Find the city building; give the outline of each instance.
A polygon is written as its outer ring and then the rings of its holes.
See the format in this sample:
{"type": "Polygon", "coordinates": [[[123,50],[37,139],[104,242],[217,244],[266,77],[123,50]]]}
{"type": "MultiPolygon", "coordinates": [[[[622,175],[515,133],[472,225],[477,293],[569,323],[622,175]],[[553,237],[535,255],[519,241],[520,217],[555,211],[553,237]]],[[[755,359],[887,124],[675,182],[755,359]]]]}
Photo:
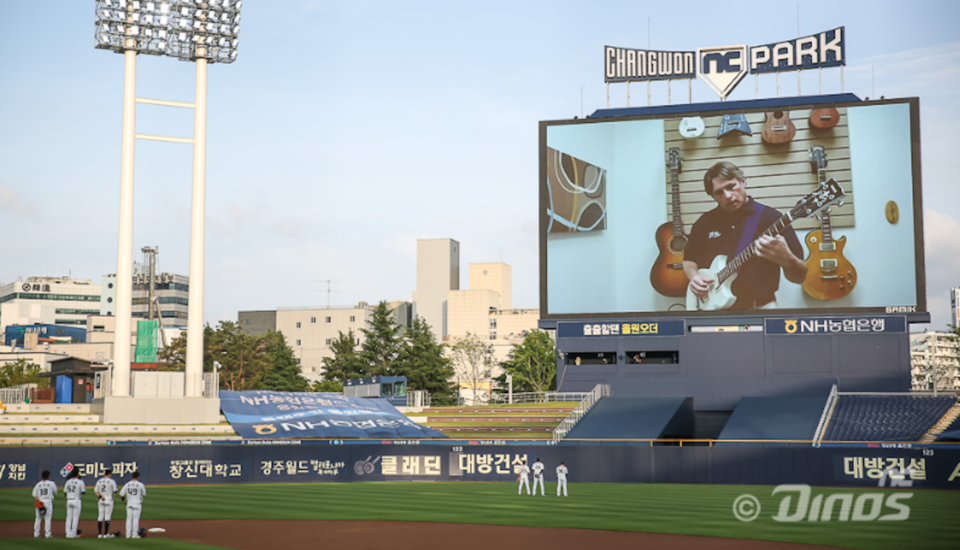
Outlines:
{"type": "Polygon", "coordinates": [[[99,313],[101,287],[89,280],[66,277],[39,277],[30,277],[25,281],[20,280],[0,286],[0,332],[9,325],[51,324],[73,326],[86,326],[86,316],[99,313]]]}
{"type": "MultiPolygon", "coordinates": [[[[189,277],[164,272],[154,275],[154,297],[159,309],[159,316],[162,326],[168,328],[186,328],[188,316],[189,277]]],[[[148,318],[149,286],[149,270],[142,264],[134,261],[132,301],[132,316],[134,320],[148,318]]],[[[114,315],[116,310],[116,274],[110,274],[102,277],[102,292],[98,314],[108,316],[114,315]]]]}
{"type": "Polygon", "coordinates": [[[910,334],[912,389],[927,391],[933,389],[934,379],[936,373],[936,386],[938,390],[953,391],[960,390],[960,349],[956,335],[951,332],[928,331],[921,333],[910,334]]]}
{"type": "Polygon", "coordinates": [[[413,316],[420,316],[430,325],[438,341],[443,341],[447,335],[448,313],[448,291],[459,289],[460,270],[459,257],[460,244],[453,239],[442,238],[440,239],[418,239],[417,244],[417,260],[416,289],[413,295],[413,316]]]}
{"type": "Polygon", "coordinates": [[[341,333],[348,334],[352,329],[357,347],[363,342],[364,337],[361,329],[366,328],[374,307],[362,301],[358,305],[351,307],[309,308],[280,308],[270,311],[241,311],[238,315],[238,322],[241,329],[254,336],[262,336],[271,331],[282,332],[287,343],[293,350],[303,376],[312,382],[323,380],[323,358],[333,357],[331,346],[341,333]]]}
{"type": "Polygon", "coordinates": [[[960,287],[954,287],[950,289],[951,318],[952,320],[951,324],[955,327],[960,326],[958,322],[960,319],[960,287]]]}

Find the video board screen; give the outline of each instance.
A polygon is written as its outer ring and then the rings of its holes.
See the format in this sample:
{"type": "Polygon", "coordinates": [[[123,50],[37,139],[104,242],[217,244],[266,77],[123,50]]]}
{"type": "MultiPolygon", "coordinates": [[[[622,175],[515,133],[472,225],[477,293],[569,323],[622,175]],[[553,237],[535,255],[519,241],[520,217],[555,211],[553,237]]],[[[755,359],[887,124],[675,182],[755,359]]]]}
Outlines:
{"type": "Polygon", "coordinates": [[[557,319],[590,316],[667,316],[846,312],[926,312],[920,195],[918,99],[909,99],[805,106],[541,122],[540,164],[541,317],[557,319]]]}

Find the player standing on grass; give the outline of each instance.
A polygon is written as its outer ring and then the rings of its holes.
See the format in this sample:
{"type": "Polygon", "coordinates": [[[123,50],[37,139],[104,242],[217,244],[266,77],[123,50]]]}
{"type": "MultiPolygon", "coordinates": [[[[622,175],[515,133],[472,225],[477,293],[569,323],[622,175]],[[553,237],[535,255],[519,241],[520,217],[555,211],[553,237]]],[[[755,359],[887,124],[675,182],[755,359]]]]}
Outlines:
{"type": "Polygon", "coordinates": [[[35,511],[34,538],[40,538],[41,521],[45,520],[45,534],[46,538],[52,538],[52,524],[53,500],[58,491],[55,483],[49,480],[50,473],[49,470],[44,470],[41,475],[42,479],[35,487],[32,494],[37,504],[35,511]]]}
{"type": "Polygon", "coordinates": [[[109,529],[114,503],[113,498],[118,489],[116,483],[112,478],[112,469],[106,469],[102,478],[98,480],[95,486],[95,493],[98,497],[98,538],[110,538],[109,529]]]}
{"type": "Polygon", "coordinates": [[[526,463],[526,459],[523,459],[522,464],[518,468],[518,480],[519,484],[518,491],[518,495],[522,495],[522,491],[524,486],[526,486],[528,496],[531,494],[529,482],[529,477],[530,469],[526,463]]]}
{"type": "Polygon", "coordinates": [[[145,486],[139,481],[140,471],[134,471],[132,475],[132,479],[123,486],[119,493],[127,508],[126,527],[126,538],[140,538],[139,531],[139,522],[141,514],[143,498],[146,493],[145,486]]]}
{"type": "Polygon", "coordinates": [[[65,484],[64,489],[64,493],[66,500],[66,538],[77,538],[77,530],[82,504],[81,498],[85,491],[86,487],[80,476],[79,468],[76,468],[71,471],[69,478],[65,484]]]}
{"type": "Polygon", "coordinates": [[[543,473],[545,467],[538,457],[532,468],[534,476],[533,494],[536,494],[538,483],[540,487],[541,496],[545,496],[543,473]]]}
{"type": "Polygon", "coordinates": [[[561,496],[561,488],[564,497],[568,496],[567,493],[567,478],[568,470],[562,461],[556,469],[557,479],[558,484],[557,487],[557,497],[561,496]]]}

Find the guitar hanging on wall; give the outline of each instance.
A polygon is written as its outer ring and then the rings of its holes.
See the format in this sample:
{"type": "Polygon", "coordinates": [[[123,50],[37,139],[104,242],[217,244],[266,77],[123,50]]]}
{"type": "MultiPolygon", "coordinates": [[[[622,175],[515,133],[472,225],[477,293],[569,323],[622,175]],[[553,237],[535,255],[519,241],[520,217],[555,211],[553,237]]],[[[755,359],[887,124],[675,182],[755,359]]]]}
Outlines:
{"type": "Polygon", "coordinates": [[[780,144],[792,141],[796,133],[796,128],[787,111],[776,111],[766,113],[766,119],[761,134],[763,141],[770,144],[780,144]]]}
{"type": "Polygon", "coordinates": [[[705,127],[704,121],[701,117],[698,116],[694,117],[686,117],[682,118],[678,126],[678,131],[684,139],[691,139],[699,137],[704,133],[705,127]]]}
{"type": "MultiPolygon", "coordinates": [[[[727,255],[717,255],[709,267],[700,269],[700,274],[714,281],[709,285],[707,297],[699,298],[688,287],[686,297],[687,311],[715,311],[729,308],[735,303],[737,298],[732,291],[732,285],[740,268],[755,256],[755,241],[727,263],[727,255]]],[[[763,235],[774,237],[778,235],[795,220],[809,217],[845,196],[844,192],[837,182],[832,179],[825,182],[821,181],[817,189],[803,198],[787,213],[783,215],[772,225],[764,231],[763,235]]]]}
{"type": "MultiPolygon", "coordinates": [[[[810,253],[806,262],[808,269],[807,275],[802,285],[803,290],[812,297],[819,300],[835,300],[850,294],[857,282],[856,268],[843,256],[843,250],[846,244],[846,237],[834,240],[832,234],[830,215],[830,208],[826,208],[821,211],[821,229],[811,231],[806,236],[805,241],[810,253]]],[[[820,184],[825,181],[826,156],[823,146],[815,146],[810,149],[809,153],[820,184]]]]}
{"type": "Polygon", "coordinates": [[[687,237],[683,232],[683,226],[680,207],[679,192],[679,174],[681,170],[681,163],[682,151],[676,147],[671,147],[667,153],[667,163],[671,172],[672,216],[672,222],[666,222],[657,229],[656,240],[660,252],[651,270],[650,277],[651,283],[655,290],[663,295],[673,297],[681,297],[685,294],[688,280],[683,269],[684,253],[687,242],[687,237]]]}
{"type": "Polygon", "coordinates": [[[825,108],[823,109],[814,109],[811,114],[809,121],[812,128],[823,129],[830,129],[836,126],[839,122],[840,115],[836,108],[825,108]]]}

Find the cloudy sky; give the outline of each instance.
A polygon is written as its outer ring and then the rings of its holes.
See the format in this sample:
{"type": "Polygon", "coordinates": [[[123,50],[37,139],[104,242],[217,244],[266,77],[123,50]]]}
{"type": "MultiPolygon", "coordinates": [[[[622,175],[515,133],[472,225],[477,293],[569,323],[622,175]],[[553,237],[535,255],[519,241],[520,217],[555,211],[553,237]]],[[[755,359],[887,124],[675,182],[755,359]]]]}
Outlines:
{"type": "MultiPolygon", "coordinates": [[[[213,65],[209,72],[207,203],[206,320],[235,319],[239,310],[325,305],[327,280],[333,280],[333,305],[410,298],[414,289],[416,238],[450,237],[462,242],[461,263],[503,260],[513,266],[514,307],[538,307],[537,183],[538,121],[571,118],[606,106],[602,56],[603,45],[674,50],[729,44],[761,45],[846,26],[848,65],[844,74],[844,90],[865,97],[920,97],[927,287],[933,329],[949,323],[948,288],[960,284],[960,203],[951,160],[960,148],[960,30],[960,3],[952,1],[873,1],[868,9],[855,2],[725,2],[626,2],[466,2],[249,0],[244,3],[239,58],[233,65],[213,65]]],[[[94,1],[48,0],[41,8],[32,2],[0,1],[0,283],[38,274],[93,279],[116,271],[123,56],[94,48],[94,1]]],[[[192,152],[187,145],[138,141],[136,147],[135,246],[159,246],[161,270],[188,274],[192,152]]],[[[193,101],[195,65],[167,58],[138,57],[138,96],[193,101]]],[[[137,132],[191,136],[192,111],[140,105],[137,111],[137,132]]],[[[716,97],[702,81],[693,82],[693,102],[714,101],[716,97]]],[[[824,93],[840,93],[839,69],[824,72],[824,93]]],[[[730,99],[752,99],[755,87],[750,76],[730,99]]],[[[774,76],[761,77],[761,96],[775,96],[774,76]]],[[[625,106],[625,86],[613,86],[611,106],[625,106]]],[[[653,103],[666,103],[666,84],[653,85],[653,103]]],[[[816,92],[817,74],[804,75],[803,92],[816,92]]],[[[646,90],[635,86],[634,105],[646,90]]]]}

